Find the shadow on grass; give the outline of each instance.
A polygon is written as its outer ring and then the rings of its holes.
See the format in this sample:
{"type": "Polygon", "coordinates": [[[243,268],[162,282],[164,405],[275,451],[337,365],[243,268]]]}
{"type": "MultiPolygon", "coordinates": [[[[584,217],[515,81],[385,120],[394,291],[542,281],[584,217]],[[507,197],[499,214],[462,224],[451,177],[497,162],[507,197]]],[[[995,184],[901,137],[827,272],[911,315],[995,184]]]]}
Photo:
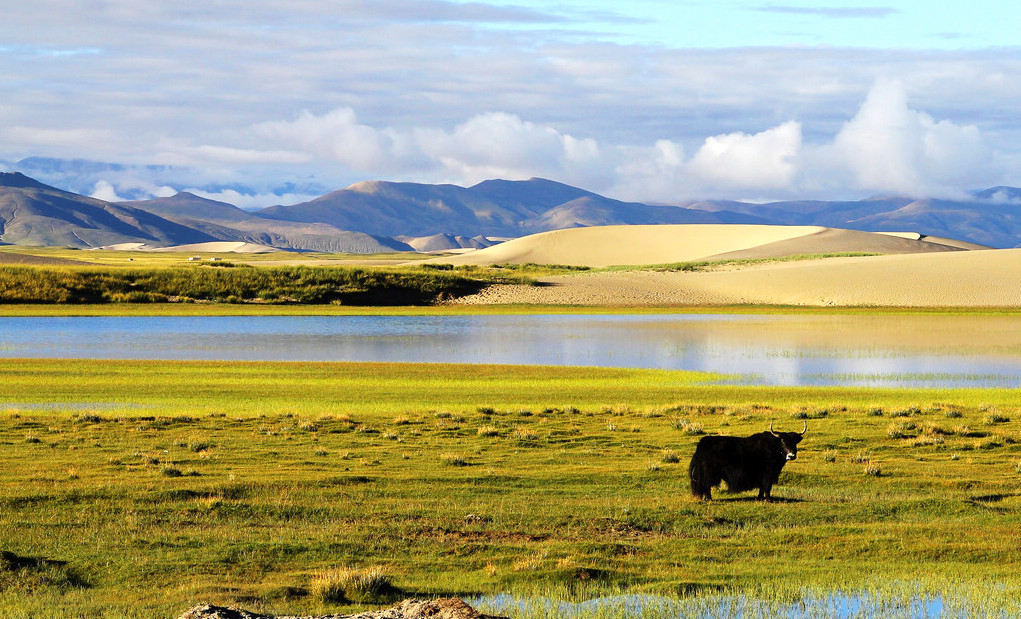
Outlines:
{"type": "Polygon", "coordinates": [[[739,502],[762,503],[769,503],[792,504],[806,502],[802,499],[785,497],[773,497],[769,499],[761,499],[755,496],[735,496],[731,497],[726,496],[722,497],[715,497],[711,500],[715,502],[725,503],[739,502]]]}

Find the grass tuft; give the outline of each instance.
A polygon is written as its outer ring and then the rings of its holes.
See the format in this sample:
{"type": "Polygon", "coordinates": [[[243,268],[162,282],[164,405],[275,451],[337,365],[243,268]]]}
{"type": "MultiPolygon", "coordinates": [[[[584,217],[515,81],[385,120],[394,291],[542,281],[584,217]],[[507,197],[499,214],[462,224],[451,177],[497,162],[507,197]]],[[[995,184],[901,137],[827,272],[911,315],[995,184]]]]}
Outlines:
{"type": "Polygon", "coordinates": [[[367,602],[384,602],[398,592],[392,578],[386,569],[379,565],[365,568],[344,567],[325,570],[313,576],[310,580],[308,590],[310,597],[323,603],[367,602]]]}

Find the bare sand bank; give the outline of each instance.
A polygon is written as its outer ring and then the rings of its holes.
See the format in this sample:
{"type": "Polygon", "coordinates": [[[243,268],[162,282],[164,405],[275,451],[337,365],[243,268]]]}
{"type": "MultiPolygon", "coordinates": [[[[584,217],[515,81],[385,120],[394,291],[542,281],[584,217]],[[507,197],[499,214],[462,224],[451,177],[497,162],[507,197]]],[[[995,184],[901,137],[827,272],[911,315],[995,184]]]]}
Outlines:
{"type": "Polygon", "coordinates": [[[457,301],[466,304],[549,304],[638,306],[762,304],[813,306],[962,307],[1021,307],[1021,249],[1015,249],[835,258],[789,262],[766,262],[733,269],[704,272],[607,271],[543,278],[540,286],[496,286],[457,301]]]}
{"type": "Polygon", "coordinates": [[[645,265],[729,258],[758,258],[842,252],[890,254],[952,252],[981,248],[976,245],[943,240],[935,242],[920,235],[875,233],[809,226],[739,225],[698,224],[694,225],[647,225],[576,228],[554,231],[517,238],[495,246],[455,256],[446,256],[432,260],[456,265],[513,264],[530,263],[601,267],[620,265],[645,265]]]}

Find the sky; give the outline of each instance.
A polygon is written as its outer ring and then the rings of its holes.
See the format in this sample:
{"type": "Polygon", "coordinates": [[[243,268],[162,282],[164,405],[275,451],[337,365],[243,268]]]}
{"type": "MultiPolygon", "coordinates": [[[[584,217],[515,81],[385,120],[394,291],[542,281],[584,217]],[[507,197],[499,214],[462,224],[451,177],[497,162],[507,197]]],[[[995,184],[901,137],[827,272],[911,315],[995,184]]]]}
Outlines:
{"type": "Polygon", "coordinates": [[[165,196],[184,189],[249,208],[296,202],[367,179],[471,185],[488,178],[548,178],[624,200],[673,203],[696,199],[855,199],[888,193],[949,197],[996,185],[1021,185],[1021,48],[1015,43],[1021,5],[998,2],[790,0],[553,0],[457,0],[37,0],[0,2],[0,169],[20,169],[18,162],[31,156],[76,161],[44,172],[41,180],[107,199],[165,196]]]}

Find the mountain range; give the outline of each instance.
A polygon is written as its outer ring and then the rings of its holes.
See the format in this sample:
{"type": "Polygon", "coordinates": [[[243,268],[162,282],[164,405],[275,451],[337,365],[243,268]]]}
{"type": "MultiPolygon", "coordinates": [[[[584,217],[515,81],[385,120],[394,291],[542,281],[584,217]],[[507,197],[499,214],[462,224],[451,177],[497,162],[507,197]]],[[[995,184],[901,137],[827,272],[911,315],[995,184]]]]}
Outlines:
{"type": "Polygon", "coordinates": [[[952,238],[997,248],[1021,246],[1021,188],[997,187],[973,193],[969,199],[960,201],[893,196],[854,201],[789,201],[760,204],[736,201],[693,201],[670,205],[619,201],[551,180],[489,180],[470,187],[373,181],[359,183],[306,202],[248,211],[189,193],[149,200],[108,202],[52,187],[17,172],[0,174],[0,243],[22,245],[55,245],[85,248],[127,243],[161,246],[218,241],[241,241],[292,250],[363,253],[418,250],[423,251],[488,246],[503,239],[570,227],[631,224],[735,223],[748,224],[811,225],[867,231],[915,232],[922,235],[952,238]]]}

